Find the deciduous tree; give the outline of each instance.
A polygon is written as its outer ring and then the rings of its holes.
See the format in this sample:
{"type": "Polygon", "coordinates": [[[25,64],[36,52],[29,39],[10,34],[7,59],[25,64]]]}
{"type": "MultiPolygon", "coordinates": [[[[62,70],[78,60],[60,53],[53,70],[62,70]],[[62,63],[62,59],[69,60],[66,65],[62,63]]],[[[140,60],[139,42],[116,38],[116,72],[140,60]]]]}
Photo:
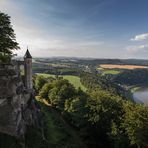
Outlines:
{"type": "Polygon", "coordinates": [[[10,18],[11,17],[6,14],[1,12],[0,13],[0,60],[3,60],[5,55],[6,57],[7,55],[7,57],[11,55],[13,50],[15,50],[19,49],[18,43],[16,41],[16,37],[13,29],[11,23],[10,18]]]}

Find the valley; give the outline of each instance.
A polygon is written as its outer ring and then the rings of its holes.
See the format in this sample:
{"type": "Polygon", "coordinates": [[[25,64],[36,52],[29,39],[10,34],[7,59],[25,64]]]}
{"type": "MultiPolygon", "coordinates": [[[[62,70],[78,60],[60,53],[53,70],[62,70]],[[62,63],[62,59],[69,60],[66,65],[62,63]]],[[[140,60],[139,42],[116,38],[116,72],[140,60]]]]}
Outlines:
{"type": "Polygon", "coordinates": [[[148,84],[146,76],[147,72],[148,65],[146,60],[119,60],[121,61],[117,60],[111,59],[113,60],[105,59],[98,60],[94,59],[90,59],[64,58],[45,58],[47,59],[41,58],[35,58],[33,62],[33,72],[37,74],[46,78],[49,77],[54,77],[52,78],[58,77],[62,77],[70,82],[74,87],[78,89],[79,87],[84,91],[88,90],[87,89],[82,83],[81,76],[83,73],[89,73],[93,75],[98,75],[99,78],[101,73],[102,77],[110,77],[110,81],[116,82],[117,84],[122,86],[125,90],[128,89],[128,90],[131,94],[136,92],[138,87],[138,89],[139,89],[148,84]],[[137,78],[133,76],[129,76],[134,74],[132,72],[138,72],[139,74],[137,75],[145,75],[143,80],[144,81],[140,82],[136,81],[137,78]],[[128,82],[131,81],[130,85],[125,83],[127,82],[123,82],[121,81],[126,81],[127,76],[128,77],[128,82]],[[131,65],[127,65],[127,63],[132,63],[131,65]],[[139,62],[143,64],[137,65],[139,62]],[[107,62],[115,63],[114,64],[110,64],[110,63],[107,62]],[[109,63],[108,64],[103,64],[102,63],[109,63]],[[122,80],[117,80],[120,78],[122,80]],[[131,77],[132,80],[129,79],[131,77]],[[95,62],[98,61],[97,63],[95,62]],[[117,64],[120,63],[122,64],[117,64]],[[125,79],[124,77],[125,74],[125,79]]]}

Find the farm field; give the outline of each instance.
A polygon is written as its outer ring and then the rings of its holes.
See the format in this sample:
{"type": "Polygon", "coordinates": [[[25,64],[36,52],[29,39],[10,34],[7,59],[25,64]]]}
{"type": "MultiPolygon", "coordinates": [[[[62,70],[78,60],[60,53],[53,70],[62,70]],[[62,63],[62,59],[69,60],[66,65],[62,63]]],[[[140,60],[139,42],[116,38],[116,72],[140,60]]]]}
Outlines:
{"type": "Polygon", "coordinates": [[[102,75],[110,74],[115,75],[120,73],[120,71],[119,70],[115,70],[111,69],[112,70],[108,69],[110,70],[107,69],[103,69],[105,70],[102,70],[102,75]]]}
{"type": "Polygon", "coordinates": [[[148,69],[148,66],[144,66],[132,65],[123,65],[109,64],[101,64],[100,67],[106,69],[132,69],[130,70],[135,69],[148,69]]]}
{"type": "MultiPolygon", "coordinates": [[[[62,75],[60,76],[67,80],[77,88],[79,88],[79,86],[82,90],[86,91],[86,88],[81,84],[80,79],[78,76],[66,75],[62,75]]],[[[37,73],[39,75],[46,77],[54,77],[56,76],[51,74],[37,73]]]]}

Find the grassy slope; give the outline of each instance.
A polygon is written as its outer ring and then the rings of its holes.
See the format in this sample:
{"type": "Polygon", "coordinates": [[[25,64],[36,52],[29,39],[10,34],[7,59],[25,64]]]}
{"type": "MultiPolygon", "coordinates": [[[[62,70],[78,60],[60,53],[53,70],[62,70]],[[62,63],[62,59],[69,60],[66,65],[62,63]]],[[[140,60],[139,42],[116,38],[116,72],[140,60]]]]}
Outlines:
{"type": "MultiPolygon", "coordinates": [[[[79,88],[79,86],[82,90],[86,91],[86,88],[81,84],[80,79],[78,76],[66,75],[62,75],[63,78],[66,79],[77,88],[79,88]]],[[[38,75],[41,75],[45,77],[55,77],[55,75],[47,74],[42,73],[38,73],[38,75]]]]}
{"type": "MultiPolygon", "coordinates": [[[[85,148],[85,146],[81,141],[79,137],[75,131],[69,126],[59,113],[52,108],[53,107],[48,106],[45,104],[41,102],[38,103],[41,105],[41,109],[44,115],[43,120],[44,118],[44,128],[46,140],[46,145],[51,148],[85,148]]],[[[37,146],[36,148],[38,148],[37,146]]]]}

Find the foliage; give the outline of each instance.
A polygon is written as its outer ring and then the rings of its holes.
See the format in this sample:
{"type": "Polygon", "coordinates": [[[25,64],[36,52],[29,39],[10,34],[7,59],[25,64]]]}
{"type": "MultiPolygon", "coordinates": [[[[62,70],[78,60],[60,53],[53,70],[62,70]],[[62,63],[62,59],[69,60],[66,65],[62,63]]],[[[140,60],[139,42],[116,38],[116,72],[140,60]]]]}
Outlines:
{"type": "Polygon", "coordinates": [[[73,125],[78,128],[83,127],[87,121],[86,120],[85,115],[88,111],[87,107],[86,106],[87,100],[89,96],[84,92],[80,89],[79,89],[76,94],[76,95],[73,99],[67,100],[65,101],[65,105],[64,109],[67,120],[73,124],[71,125],[73,125]]]}
{"type": "Polygon", "coordinates": [[[131,98],[129,91],[128,91],[124,88],[122,87],[112,80],[113,78],[113,76],[109,75],[104,75],[102,76],[101,74],[97,74],[91,73],[93,74],[87,73],[82,73],[80,76],[81,83],[87,88],[92,91],[92,90],[99,89],[100,89],[108,91],[112,94],[118,95],[124,99],[129,99],[130,96],[131,98]]]}
{"type": "Polygon", "coordinates": [[[78,137],[76,132],[71,128],[67,124],[63,119],[61,115],[56,111],[54,110],[50,107],[48,107],[41,102],[40,101],[41,110],[44,115],[43,117],[44,125],[44,132],[46,140],[46,146],[44,147],[59,148],[80,148],[78,147],[84,148],[83,143],[82,143],[80,138],[78,137]]]}
{"type": "Polygon", "coordinates": [[[43,86],[47,81],[47,79],[46,79],[42,76],[36,76],[38,77],[34,77],[33,83],[34,81],[33,86],[38,94],[39,92],[43,86]]]}
{"type": "Polygon", "coordinates": [[[11,56],[12,55],[0,53],[0,61],[5,62],[3,63],[7,63],[10,62],[11,56]]]}
{"type": "Polygon", "coordinates": [[[131,85],[145,84],[148,84],[148,79],[147,74],[148,76],[148,70],[144,69],[136,69],[134,70],[128,70],[124,71],[116,76],[115,78],[114,76],[113,82],[116,83],[128,85],[132,86],[131,85]]]}
{"type": "Polygon", "coordinates": [[[39,129],[34,127],[29,127],[28,125],[26,132],[25,139],[25,143],[28,148],[45,148],[46,144],[47,145],[45,141],[46,140],[43,140],[41,129],[40,131],[39,129]]]}
{"type": "Polygon", "coordinates": [[[35,73],[43,73],[55,75],[77,75],[75,76],[79,75],[80,71],[79,69],[74,68],[70,67],[72,68],[62,67],[55,67],[43,64],[44,63],[41,63],[37,65],[34,65],[33,70],[35,73]]]}
{"type": "MultiPolygon", "coordinates": [[[[102,115],[102,117],[106,117],[106,118],[108,121],[110,120],[114,120],[115,117],[117,119],[119,115],[121,118],[122,112],[122,104],[121,99],[117,98],[117,96],[115,96],[106,91],[100,90],[101,91],[97,91],[91,92],[90,97],[91,95],[91,99],[88,100],[88,106],[90,109],[90,113],[93,113],[87,116],[89,116],[89,120],[93,123],[95,124],[95,123],[99,122],[99,121],[101,118],[101,116],[98,115],[102,115]]],[[[109,122],[105,122],[108,123],[109,123],[109,122]]]]}
{"type": "MultiPolygon", "coordinates": [[[[46,98],[52,107],[54,109],[58,110],[61,114],[62,118],[66,119],[67,122],[74,127],[78,134],[81,138],[84,143],[89,147],[97,148],[98,147],[108,148],[108,147],[112,148],[116,148],[120,147],[125,148],[146,148],[148,144],[147,140],[148,134],[147,136],[148,130],[148,107],[141,105],[137,105],[131,102],[123,100],[120,96],[110,90],[104,89],[98,85],[97,86],[96,80],[102,82],[102,81],[94,76],[94,78],[90,77],[93,81],[91,86],[93,86],[88,92],[84,92],[80,89],[76,89],[66,80],[59,78],[54,79],[49,83],[47,78],[44,78],[46,82],[42,87],[39,94],[43,97],[46,98]]],[[[111,89],[112,85],[109,85],[111,89]]],[[[104,82],[107,83],[107,81],[104,82]]]]}
{"type": "Polygon", "coordinates": [[[19,49],[18,42],[17,44],[16,39],[13,28],[12,27],[10,19],[10,15],[9,17],[7,14],[0,12],[0,51],[1,55],[0,56],[0,60],[5,62],[6,60],[4,59],[8,58],[6,57],[12,54],[12,50],[19,49]]]}
{"type": "MultiPolygon", "coordinates": [[[[65,79],[69,81],[69,82],[75,86],[75,88],[79,88],[79,86],[82,90],[86,91],[86,89],[82,84],[80,81],[80,78],[78,76],[68,75],[61,75],[63,76],[60,75],[61,78],[62,76],[64,80],[65,79]]],[[[55,75],[42,73],[38,73],[36,74],[44,77],[47,78],[51,77],[55,78],[57,76],[55,75]]]]}
{"type": "Polygon", "coordinates": [[[122,132],[123,131],[120,127],[122,122],[122,117],[124,113],[123,110],[122,105],[122,101],[120,97],[112,94],[106,91],[102,90],[98,90],[98,91],[91,92],[90,96],[92,97],[89,99],[87,104],[89,112],[87,114],[88,120],[91,124],[94,127],[92,128],[91,126],[91,133],[94,138],[93,139],[94,142],[93,143],[98,140],[97,147],[98,145],[98,147],[103,145],[105,147],[117,147],[117,145],[119,146],[128,147],[128,145],[123,139],[127,138],[126,137],[122,132]],[[105,143],[103,142],[106,141],[105,143]]]}
{"type": "Polygon", "coordinates": [[[43,98],[48,99],[48,97],[49,91],[53,88],[51,84],[49,83],[45,83],[42,88],[39,92],[39,95],[43,98]]]}
{"type": "Polygon", "coordinates": [[[53,87],[50,91],[49,89],[49,93],[48,97],[51,104],[61,110],[65,109],[64,108],[64,104],[66,99],[70,99],[73,98],[74,94],[75,96],[75,91],[76,91],[74,87],[68,82],[68,80],[61,79],[59,80],[55,80],[52,85],[53,85],[53,87]]]}
{"type": "Polygon", "coordinates": [[[125,111],[125,115],[124,126],[127,133],[131,142],[131,144],[136,144],[138,148],[144,148],[148,147],[148,140],[147,142],[148,134],[148,106],[145,106],[136,104],[126,103],[124,106],[125,111]]]}

